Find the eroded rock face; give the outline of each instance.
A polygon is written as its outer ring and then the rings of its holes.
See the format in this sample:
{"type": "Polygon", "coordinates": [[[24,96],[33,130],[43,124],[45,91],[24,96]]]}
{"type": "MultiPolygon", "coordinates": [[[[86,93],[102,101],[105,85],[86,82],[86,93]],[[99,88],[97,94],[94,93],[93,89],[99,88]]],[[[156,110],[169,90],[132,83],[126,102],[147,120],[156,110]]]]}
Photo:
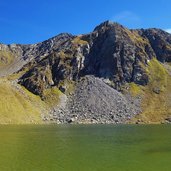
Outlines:
{"type": "Polygon", "coordinates": [[[84,42],[84,44],[80,44],[79,39],[77,43],[73,41],[77,41],[73,39],[72,40],[70,39],[63,43],[63,46],[61,46],[55,50],[53,50],[51,54],[45,57],[41,60],[39,61],[35,61],[34,59],[34,62],[27,65],[24,67],[30,67],[30,68],[20,79],[19,83],[23,85],[32,92],[38,95],[42,95],[42,94],[44,90],[53,86],[57,86],[62,82],[66,80],[71,80],[75,81],[75,80],[79,79],[79,75],[80,71],[84,68],[84,61],[85,57],[89,52],[89,47],[87,42],[84,42]]]}
{"type": "Polygon", "coordinates": [[[25,52],[25,56],[29,57],[33,56],[32,64],[28,72],[20,78],[20,83],[32,92],[40,95],[44,89],[54,86],[58,86],[61,81],[66,79],[76,81],[82,76],[89,75],[93,75],[97,77],[106,79],[110,81],[112,86],[116,89],[119,90],[122,85],[128,82],[134,82],[140,85],[146,85],[149,79],[146,70],[147,63],[153,58],[157,58],[160,62],[170,61],[171,51],[171,35],[159,29],[135,30],[129,30],[125,28],[117,23],[107,21],[96,27],[92,33],[85,35],[77,36],[77,37],[67,34],[62,34],[39,44],[34,45],[24,46],[25,52]]]}
{"type": "MultiPolygon", "coordinates": [[[[55,50],[60,50],[58,49],[63,48],[68,45],[66,44],[65,43],[65,42],[73,39],[75,37],[70,34],[65,33],[61,34],[52,38],[40,43],[28,45],[14,44],[8,45],[0,44],[0,58],[2,57],[2,53],[7,55],[4,57],[9,58],[9,56],[11,60],[10,65],[5,66],[7,67],[0,68],[0,76],[6,76],[18,71],[25,65],[32,61],[33,62],[34,61],[38,62],[42,60],[43,58],[48,56],[50,54],[55,50]]],[[[1,65],[1,61],[0,59],[0,63],[1,65]]]]}
{"type": "Polygon", "coordinates": [[[141,29],[143,30],[139,30],[139,34],[145,38],[147,38],[149,41],[151,46],[154,51],[156,56],[155,57],[161,62],[170,62],[171,60],[171,35],[164,31],[159,29],[149,29],[145,30],[141,29]]]}

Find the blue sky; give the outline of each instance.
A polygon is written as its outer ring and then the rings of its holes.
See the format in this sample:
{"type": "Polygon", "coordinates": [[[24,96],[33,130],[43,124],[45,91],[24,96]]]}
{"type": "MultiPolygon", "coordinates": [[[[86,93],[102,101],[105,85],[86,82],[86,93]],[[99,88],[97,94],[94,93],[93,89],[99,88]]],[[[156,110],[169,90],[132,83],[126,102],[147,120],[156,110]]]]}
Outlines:
{"type": "Polygon", "coordinates": [[[154,27],[171,30],[171,0],[0,0],[0,42],[8,44],[11,43],[21,43],[26,44],[39,42],[45,40],[62,32],[68,32],[74,34],[78,34],[91,32],[95,26],[106,20],[116,21],[120,23],[129,28],[147,28],[154,27]]]}

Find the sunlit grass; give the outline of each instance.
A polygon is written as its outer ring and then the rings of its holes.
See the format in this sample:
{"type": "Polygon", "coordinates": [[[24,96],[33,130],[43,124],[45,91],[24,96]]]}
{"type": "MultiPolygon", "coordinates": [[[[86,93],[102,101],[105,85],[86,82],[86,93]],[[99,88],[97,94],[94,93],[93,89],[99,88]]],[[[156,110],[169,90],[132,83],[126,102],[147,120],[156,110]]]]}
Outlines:
{"type": "Polygon", "coordinates": [[[0,80],[0,123],[5,124],[11,123],[15,124],[30,123],[41,123],[41,118],[40,113],[41,115],[41,110],[40,106],[41,100],[40,98],[34,95],[23,88],[21,87],[22,90],[17,89],[16,87],[12,85],[9,81],[1,79],[0,80]]]}
{"type": "MultiPolygon", "coordinates": [[[[165,68],[164,65],[155,59],[152,59],[149,63],[147,68],[147,72],[149,76],[149,81],[148,85],[144,87],[142,93],[139,93],[143,96],[142,105],[143,112],[139,115],[138,115],[134,121],[138,119],[139,119],[146,123],[150,122],[151,123],[159,123],[164,120],[171,115],[171,77],[168,72],[165,68]]],[[[138,88],[136,84],[136,86],[132,84],[131,88],[134,94],[135,93],[140,92],[141,87],[138,88]]]]}

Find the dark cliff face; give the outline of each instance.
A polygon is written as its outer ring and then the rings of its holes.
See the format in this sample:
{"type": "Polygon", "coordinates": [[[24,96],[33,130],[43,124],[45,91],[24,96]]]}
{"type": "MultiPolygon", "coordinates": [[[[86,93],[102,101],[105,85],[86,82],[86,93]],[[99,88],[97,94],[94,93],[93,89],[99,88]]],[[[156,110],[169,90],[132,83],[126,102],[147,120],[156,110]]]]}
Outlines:
{"type": "Polygon", "coordinates": [[[146,29],[148,30],[143,30],[139,31],[140,35],[149,40],[151,46],[155,53],[157,59],[161,62],[171,62],[171,35],[162,30],[158,29],[146,29]]]}
{"type": "Polygon", "coordinates": [[[67,80],[75,80],[79,78],[79,75],[80,71],[83,67],[83,62],[85,57],[88,53],[89,47],[87,42],[82,40],[78,37],[74,37],[74,35],[72,38],[64,35],[63,40],[66,40],[51,50],[50,54],[49,54],[42,59],[34,60],[27,64],[24,68],[29,68],[29,69],[20,79],[19,83],[23,85],[30,91],[38,95],[42,95],[44,90],[51,87],[59,85],[59,83],[64,81],[67,80]]]}
{"type": "MultiPolygon", "coordinates": [[[[79,79],[81,76],[90,75],[110,80],[114,88],[119,89],[121,85],[125,84],[127,82],[133,82],[142,85],[146,85],[149,79],[146,70],[148,63],[152,58],[156,58],[161,62],[171,62],[171,35],[159,29],[135,30],[130,30],[116,23],[107,21],[96,27],[92,33],[86,35],[74,36],[66,34],[61,35],[37,45],[32,49],[36,48],[36,57],[30,63],[25,66],[28,70],[20,79],[20,84],[24,85],[27,89],[36,94],[41,95],[45,89],[55,86],[59,86],[60,83],[65,80],[70,80],[74,81],[79,79]]],[[[27,47],[25,47],[25,53],[27,53],[27,47]]]]}
{"type": "Polygon", "coordinates": [[[85,72],[90,74],[94,74],[99,77],[107,78],[113,81],[116,85],[116,87],[121,84],[128,82],[134,81],[135,83],[144,85],[147,83],[148,79],[145,73],[143,66],[147,65],[147,61],[156,56],[147,40],[139,36],[136,31],[131,31],[116,23],[106,22],[95,29],[95,31],[89,35],[90,42],[92,42],[92,47],[91,45],[90,53],[87,59],[85,67],[85,72]]]}

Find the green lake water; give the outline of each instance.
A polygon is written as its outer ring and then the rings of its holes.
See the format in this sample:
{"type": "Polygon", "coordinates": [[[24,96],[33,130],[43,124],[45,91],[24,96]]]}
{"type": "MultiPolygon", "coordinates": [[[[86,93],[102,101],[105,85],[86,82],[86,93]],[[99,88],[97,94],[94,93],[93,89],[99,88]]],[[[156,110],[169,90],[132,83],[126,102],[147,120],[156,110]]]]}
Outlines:
{"type": "Polygon", "coordinates": [[[46,125],[32,126],[26,125],[28,126],[0,126],[0,171],[171,171],[171,125],[120,125],[116,126],[112,125],[65,125],[61,126],[51,125],[46,125]]]}

